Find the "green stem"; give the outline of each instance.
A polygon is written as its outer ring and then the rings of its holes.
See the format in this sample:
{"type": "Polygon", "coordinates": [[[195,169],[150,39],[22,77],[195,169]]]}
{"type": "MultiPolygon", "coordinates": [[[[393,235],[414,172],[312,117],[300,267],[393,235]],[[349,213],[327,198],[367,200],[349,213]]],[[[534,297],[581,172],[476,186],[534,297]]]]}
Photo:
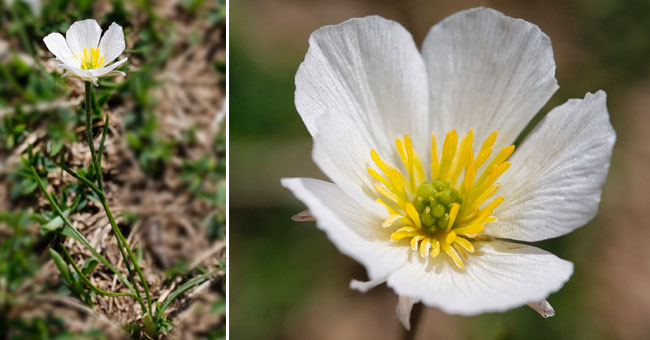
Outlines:
{"type": "Polygon", "coordinates": [[[72,170],[66,166],[62,161],[59,165],[62,169],[79,181],[86,185],[102,199],[105,198],[103,191],[99,190],[93,183],[84,177],[81,176],[73,170],[72,170]]]}
{"type": "MultiPolygon", "coordinates": [[[[130,264],[134,267],[140,279],[146,294],[149,314],[152,310],[152,306],[150,294],[147,282],[141,269],[138,264],[136,259],[127,242],[114,219],[107,202],[106,196],[103,192],[103,184],[101,167],[98,162],[98,157],[95,151],[94,146],[92,128],[92,86],[90,82],[85,81],[86,99],[86,134],[87,140],[91,153],[91,161],[97,177],[98,189],[101,193],[99,196],[112,228],[118,242],[118,247],[127,267],[131,279],[134,285],[137,285],[130,264]],[[124,251],[125,247],[128,254],[128,258],[124,251]],[[129,264],[129,257],[131,261],[129,264]]],[[[105,125],[101,143],[104,144],[106,127],[105,125]]],[[[136,290],[136,293],[139,297],[139,290],[136,290]]]]}
{"type": "Polygon", "coordinates": [[[92,85],[88,80],[85,83],[86,99],[85,105],[86,121],[86,134],[87,142],[89,146],[92,158],[91,163],[96,175],[99,189],[103,191],[102,171],[97,161],[97,157],[94,145],[92,129],[92,85]]]}
{"type": "MultiPolygon", "coordinates": [[[[152,303],[148,285],[143,273],[134,255],[127,242],[114,219],[110,209],[107,203],[105,198],[102,198],[102,204],[115,234],[126,250],[139,277],[144,288],[146,294],[149,314],[151,315],[152,311],[152,303]]],[[[122,248],[119,249],[123,252],[122,248]]]]}
{"type": "Polygon", "coordinates": [[[102,165],[102,158],[104,146],[109,124],[109,116],[108,114],[105,116],[105,120],[101,138],[100,141],[97,158],[98,156],[98,164],[101,171],[102,165]]]}

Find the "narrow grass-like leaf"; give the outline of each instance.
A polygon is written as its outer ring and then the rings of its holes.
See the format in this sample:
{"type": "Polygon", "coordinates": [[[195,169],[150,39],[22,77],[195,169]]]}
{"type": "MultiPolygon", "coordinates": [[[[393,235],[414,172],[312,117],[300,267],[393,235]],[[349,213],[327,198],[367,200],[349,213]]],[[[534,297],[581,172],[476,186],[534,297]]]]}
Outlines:
{"type": "Polygon", "coordinates": [[[125,296],[129,296],[135,299],[135,295],[131,293],[125,293],[121,292],[115,293],[105,291],[93,285],[90,281],[78,267],[70,255],[65,246],[62,245],[62,248],[68,260],[79,277],[89,288],[99,294],[111,297],[125,296]]]}
{"type": "Polygon", "coordinates": [[[55,249],[49,248],[48,250],[54,262],[62,276],[68,285],[71,285],[73,281],[68,267],[66,263],[59,253],[54,250],[55,249]]]}

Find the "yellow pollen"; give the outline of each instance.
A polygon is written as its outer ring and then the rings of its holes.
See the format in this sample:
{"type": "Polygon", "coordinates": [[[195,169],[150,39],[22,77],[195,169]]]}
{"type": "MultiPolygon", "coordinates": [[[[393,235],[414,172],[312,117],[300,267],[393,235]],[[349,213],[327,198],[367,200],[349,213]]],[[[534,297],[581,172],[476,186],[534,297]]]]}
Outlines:
{"type": "Polygon", "coordinates": [[[470,129],[460,140],[456,130],[452,130],[445,137],[440,150],[435,135],[431,133],[429,174],[427,175],[410,137],[406,135],[395,140],[396,154],[401,164],[395,166],[383,160],[374,149],[369,152],[374,165],[368,168],[368,172],[375,182],[374,187],[381,198],[376,200],[385,207],[391,215],[381,224],[385,228],[392,229],[391,238],[394,242],[402,242],[423,258],[436,258],[442,251],[451,259],[458,268],[464,269],[463,258],[476,251],[472,241],[483,238],[477,236],[485,230],[485,225],[497,221],[493,214],[494,210],[504,201],[504,196],[499,196],[490,200],[501,184],[496,180],[511,166],[507,160],[515,150],[513,145],[502,148],[496,155],[492,155],[498,132],[495,131],[488,136],[477,151],[473,151],[474,131],[470,129]]]}
{"type": "MultiPolygon", "coordinates": [[[[83,54],[81,57],[81,69],[90,69],[97,68],[103,65],[103,57],[100,58],[99,47],[92,48],[91,46],[89,54],[87,47],[83,49],[83,54]]],[[[75,55],[75,58],[79,59],[77,55],[75,55]]]]}

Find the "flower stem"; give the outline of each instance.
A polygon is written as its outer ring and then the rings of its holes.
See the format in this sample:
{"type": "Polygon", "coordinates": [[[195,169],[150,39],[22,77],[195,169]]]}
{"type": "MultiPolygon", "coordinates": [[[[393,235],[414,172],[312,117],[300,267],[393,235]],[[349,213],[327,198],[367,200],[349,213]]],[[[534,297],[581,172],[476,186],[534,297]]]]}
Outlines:
{"type": "MultiPolygon", "coordinates": [[[[145,292],[147,299],[148,309],[151,316],[152,310],[152,303],[150,294],[147,282],[142,271],[137,262],[137,260],[116,223],[105,198],[102,199],[102,204],[106,213],[110,223],[118,240],[118,244],[121,244],[125,248],[132,263],[140,279],[145,292]]],[[[122,248],[120,247],[120,248],[122,252],[122,248]]]]}
{"type": "Polygon", "coordinates": [[[94,145],[92,127],[92,86],[90,82],[86,80],[85,85],[85,102],[86,124],[86,134],[87,142],[89,146],[92,160],[91,161],[94,172],[97,178],[98,185],[99,189],[103,191],[103,184],[101,167],[99,165],[97,161],[97,157],[94,145]]]}
{"type": "MultiPolygon", "coordinates": [[[[148,285],[143,273],[137,262],[135,257],[126,240],[116,222],[108,205],[106,197],[103,191],[103,174],[100,163],[101,156],[97,155],[94,147],[92,127],[92,86],[90,82],[85,81],[86,99],[86,134],[87,140],[91,153],[92,163],[97,179],[97,188],[101,193],[99,196],[102,204],[118,242],[118,247],[125,262],[130,278],[137,288],[137,282],[135,281],[131,266],[132,264],[139,277],[146,294],[148,311],[150,315],[153,311],[151,298],[148,285]]],[[[103,150],[103,146],[106,135],[108,119],[106,119],[99,150],[103,150]]],[[[136,293],[139,298],[139,292],[136,288],[136,293]]],[[[92,189],[94,186],[88,185],[92,189]]],[[[74,176],[79,179],[80,176],[74,176]]]]}

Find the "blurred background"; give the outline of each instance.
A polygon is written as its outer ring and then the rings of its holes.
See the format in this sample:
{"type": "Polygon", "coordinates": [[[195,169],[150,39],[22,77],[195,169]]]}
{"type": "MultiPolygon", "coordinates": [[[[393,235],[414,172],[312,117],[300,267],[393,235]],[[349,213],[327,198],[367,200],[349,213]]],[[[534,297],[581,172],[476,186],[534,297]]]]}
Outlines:
{"type": "MultiPolygon", "coordinates": [[[[54,212],[37,187],[37,183],[20,161],[32,144],[51,191],[64,200],[77,202],[68,216],[79,230],[103,255],[124,272],[125,268],[104,212],[95,195],[77,183],[57,166],[59,159],[81,173],[88,173],[89,153],[84,137],[84,83],[78,79],[63,79],[42,39],[51,32],[64,33],[74,21],[95,18],[105,31],[113,21],[124,28],[126,48],[120,59],[128,57],[128,62],[119,67],[127,76],[100,79],[93,100],[95,137],[102,133],[104,115],[110,115],[110,119],[103,157],[104,180],[108,202],[120,228],[134,251],[149,283],[154,301],[169,295],[173,290],[198,274],[222,266],[225,260],[226,142],[225,119],[226,73],[226,0],[0,0],[0,339],[126,339],[131,332],[138,339],[141,325],[139,305],[128,297],[108,298],[75,288],[63,281],[48,252],[48,248],[58,248],[63,242],[79,265],[89,258],[89,252],[73,240],[46,230],[54,212]]],[[[225,272],[221,271],[199,287],[190,290],[169,306],[167,317],[175,326],[164,339],[225,339],[225,272]]],[[[100,264],[90,275],[90,281],[103,290],[118,291],[120,286],[112,273],[100,264]]]]}
{"type": "Polygon", "coordinates": [[[398,339],[401,330],[394,313],[397,297],[384,284],[364,295],[347,288],[351,279],[368,279],[362,266],[340,253],[313,222],[297,223],[290,220],[292,215],[305,209],[304,205],[280,185],[280,178],[293,176],[325,178],[311,160],[311,139],[293,104],[294,75],[307,50],[309,34],[320,26],[339,23],[349,18],[377,14],[398,21],[410,31],[419,47],[430,26],[456,11],[477,6],[487,6],[538,25],[552,40],[557,67],[556,74],[560,87],[541,114],[571,98],[583,98],[586,92],[603,89],[607,92],[611,121],[618,135],[608,179],[598,215],[591,223],[566,236],[535,244],[575,263],[575,273],[563,289],[548,298],[558,315],[546,321],[528,307],[522,307],[508,312],[469,317],[447,315],[434,308],[425,309],[417,339],[613,339],[633,339],[650,338],[650,250],[650,223],[647,217],[650,203],[650,133],[650,2],[646,0],[443,1],[431,0],[374,0],[354,1],[332,0],[240,0],[232,2],[230,31],[231,93],[230,155],[232,174],[230,181],[231,282],[230,325],[232,339],[398,339]]]}

